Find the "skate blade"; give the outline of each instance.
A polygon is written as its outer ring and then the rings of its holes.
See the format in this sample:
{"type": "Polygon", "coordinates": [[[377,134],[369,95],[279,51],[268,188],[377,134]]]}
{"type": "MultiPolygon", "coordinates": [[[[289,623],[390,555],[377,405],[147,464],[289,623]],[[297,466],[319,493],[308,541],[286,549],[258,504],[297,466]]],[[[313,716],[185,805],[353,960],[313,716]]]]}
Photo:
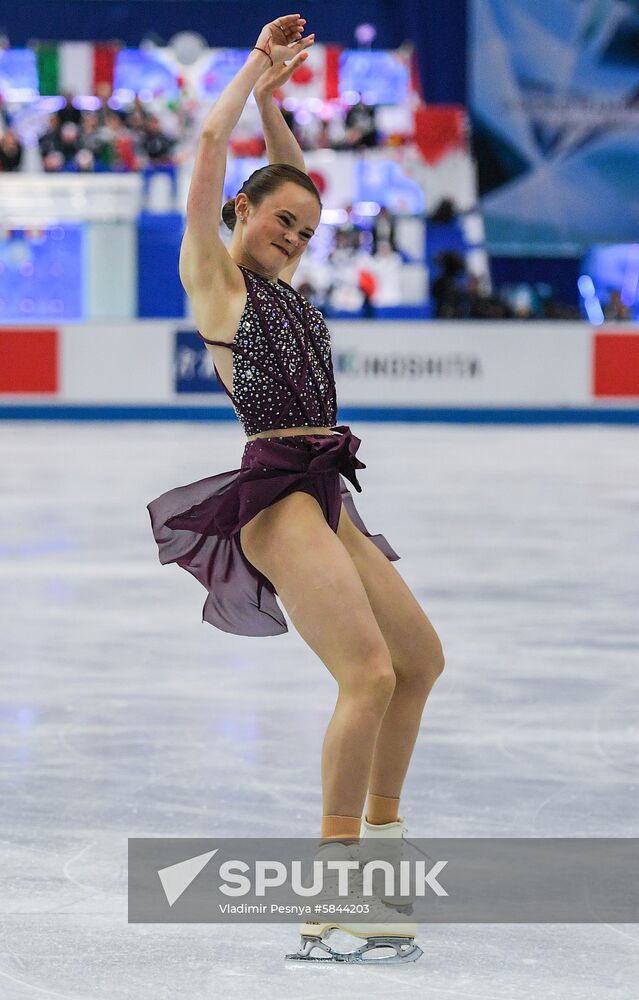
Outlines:
{"type": "Polygon", "coordinates": [[[342,953],[334,951],[320,937],[302,936],[299,952],[285,955],[286,960],[320,963],[369,964],[402,964],[416,961],[423,955],[423,951],[412,939],[393,937],[378,937],[369,939],[361,946],[353,952],[342,953]],[[395,955],[378,958],[374,957],[366,958],[364,956],[380,948],[390,948],[395,950],[395,955]],[[327,954],[318,956],[310,954],[316,947],[327,954]]]}

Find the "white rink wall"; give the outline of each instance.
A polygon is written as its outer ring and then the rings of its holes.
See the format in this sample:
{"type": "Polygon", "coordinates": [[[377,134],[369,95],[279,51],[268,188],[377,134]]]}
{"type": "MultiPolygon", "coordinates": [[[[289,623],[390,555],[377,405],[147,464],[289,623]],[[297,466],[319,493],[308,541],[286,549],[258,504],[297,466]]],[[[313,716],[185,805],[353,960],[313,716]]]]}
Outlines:
{"type": "MultiPolygon", "coordinates": [[[[340,412],[355,407],[360,416],[375,419],[413,418],[427,417],[431,408],[621,408],[629,411],[639,407],[639,327],[631,324],[596,329],[585,323],[503,322],[335,322],[330,324],[340,412]]],[[[171,408],[193,410],[194,416],[229,417],[230,405],[215,378],[212,359],[187,319],[182,321],[129,321],[82,324],[0,327],[0,416],[19,416],[36,407],[46,413],[65,404],[80,407],[110,408],[143,407],[145,416],[171,416],[171,408]]]]}

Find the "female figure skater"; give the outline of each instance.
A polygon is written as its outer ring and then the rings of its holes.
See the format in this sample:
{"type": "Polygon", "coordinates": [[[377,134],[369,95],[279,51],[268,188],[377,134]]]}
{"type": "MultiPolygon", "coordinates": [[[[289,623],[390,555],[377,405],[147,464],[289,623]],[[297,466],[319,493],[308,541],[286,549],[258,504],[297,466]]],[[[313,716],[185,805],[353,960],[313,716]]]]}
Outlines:
{"type": "MultiPolygon", "coordinates": [[[[315,36],[303,37],[305,21],[295,13],[266,24],[246,61],[203,122],[188,199],[187,224],[180,255],[180,277],[192,303],[197,326],[213,358],[216,374],[230,397],[247,436],[241,468],[171,490],[147,505],[162,564],[175,562],[194,575],[208,590],[202,619],[225,631],[246,635],[276,635],[288,630],[274,595],[278,595],[296,629],[335,677],[339,694],[322,748],[323,811],[318,856],[357,857],[361,837],[397,838],[398,846],[407,828],[398,813],[400,793],[418,733],[425,701],[443,666],[442,646],[427,616],[391,563],[399,558],[382,535],[371,536],[357,512],[342,475],[361,491],[355,471],[366,467],[355,455],[360,443],[347,426],[335,426],[337,405],[328,331],[320,312],[291,287],[290,280],[320,220],[321,198],[305,170],[303,155],[271,95],[306,58],[315,36]],[[228,251],[218,232],[229,137],[252,89],[260,109],[270,165],[254,172],[222,210],[223,221],[234,231],[228,251]]],[[[370,911],[370,923],[310,922],[302,925],[302,949],[292,957],[324,961],[345,960],[321,940],[336,927],[368,940],[348,960],[358,959],[383,942],[395,950],[391,958],[376,961],[411,961],[423,954],[414,942],[416,924],[398,921],[398,910],[382,897],[370,911]],[[316,946],[329,958],[309,954],[316,946]]]]}

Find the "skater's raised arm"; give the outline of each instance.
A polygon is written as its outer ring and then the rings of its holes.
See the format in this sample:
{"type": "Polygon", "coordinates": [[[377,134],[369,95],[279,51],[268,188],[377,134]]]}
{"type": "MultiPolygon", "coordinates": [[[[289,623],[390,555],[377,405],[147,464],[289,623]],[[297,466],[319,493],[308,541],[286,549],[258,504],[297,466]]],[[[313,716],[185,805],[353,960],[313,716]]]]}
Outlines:
{"type": "Polygon", "coordinates": [[[274,91],[282,87],[290,78],[295,71],[307,58],[307,51],[302,51],[288,63],[270,67],[261,75],[254,88],[254,94],[261,118],[269,163],[286,163],[306,172],[303,153],[294,135],[285,120],[273,96],[274,91]]]}
{"type": "Polygon", "coordinates": [[[313,37],[302,39],[305,21],[297,13],[280,17],[263,28],[246,62],[227,86],[205,118],[199,139],[195,163],[187,201],[187,223],[180,254],[180,277],[187,293],[209,284],[213,278],[219,278],[222,288],[233,280],[234,266],[219,235],[219,229],[226,162],[226,149],[229,137],[239,119],[249,94],[265,70],[295,56],[313,43],[313,37]]]}

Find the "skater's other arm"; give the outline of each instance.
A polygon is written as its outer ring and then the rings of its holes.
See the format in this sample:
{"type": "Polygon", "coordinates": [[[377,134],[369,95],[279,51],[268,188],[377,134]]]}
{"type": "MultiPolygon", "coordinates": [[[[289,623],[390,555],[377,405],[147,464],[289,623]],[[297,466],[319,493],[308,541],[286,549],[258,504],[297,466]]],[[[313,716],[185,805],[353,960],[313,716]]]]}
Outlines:
{"type": "Polygon", "coordinates": [[[180,254],[180,277],[187,293],[215,283],[221,292],[237,282],[237,270],[228,253],[219,233],[228,140],[240,117],[248,96],[260,77],[273,61],[276,67],[312,44],[312,38],[302,39],[304,21],[297,15],[285,15],[263,27],[255,45],[266,51],[252,50],[243,66],[229,83],[205,118],[201,130],[187,202],[187,223],[180,254]]]}
{"type": "Polygon", "coordinates": [[[293,133],[287,124],[272,93],[283,86],[307,57],[307,52],[301,52],[287,64],[282,64],[266,70],[260,77],[254,88],[254,94],[261,118],[269,163],[286,163],[306,172],[306,168],[302,151],[293,133]]]}

